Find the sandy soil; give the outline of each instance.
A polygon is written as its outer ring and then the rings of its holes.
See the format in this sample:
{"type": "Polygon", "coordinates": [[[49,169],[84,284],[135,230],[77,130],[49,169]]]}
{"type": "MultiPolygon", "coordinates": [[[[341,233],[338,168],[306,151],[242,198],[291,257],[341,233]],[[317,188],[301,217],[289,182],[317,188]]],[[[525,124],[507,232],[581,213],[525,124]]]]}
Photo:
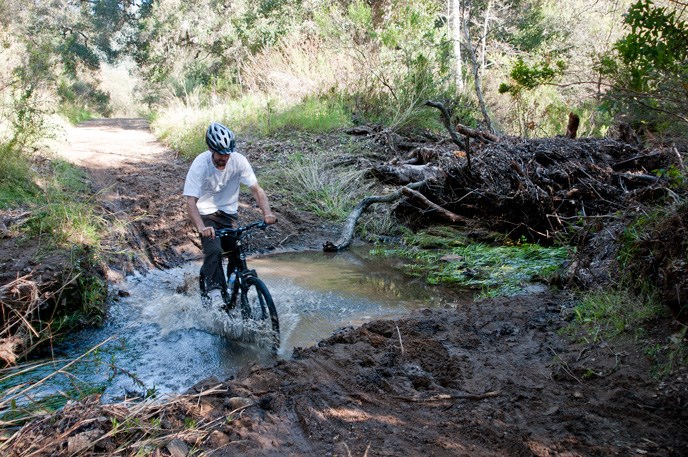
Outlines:
{"type": "MultiPolygon", "coordinates": [[[[159,412],[163,426],[171,429],[190,418],[209,425],[212,432],[201,436],[181,435],[153,455],[184,455],[193,448],[214,456],[244,455],[331,456],[527,456],[596,456],[621,455],[680,456],[688,454],[688,375],[685,371],[660,381],[654,377],[650,359],[628,342],[572,342],[560,332],[572,316],[572,297],[563,291],[543,294],[482,301],[435,310],[422,310],[397,321],[380,321],[342,330],[314,347],[296,349],[291,359],[278,361],[272,366],[249,366],[234,380],[206,380],[192,389],[198,399],[182,408],[174,401],[159,412]]],[[[141,120],[103,120],[88,122],[70,132],[70,146],[62,154],[89,171],[100,202],[111,216],[128,223],[127,239],[141,256],[134,262],[124,255],[110,267],[112,281],[133,268],[169,267],[199,256],[198,246],[187,222],[180,194],[188,165],[157,144],[141,120]]],[[[110,407],[68,408],[25,429],[8,455],[20,455],[28,449],[43,449],[35,455],[71,455],[70,439],[90,433],[90,446],[81,455],[110,455],[118,447],[115,439],[92,440],[106,432],[110,407]]],[[[280,221],[266,242],[264,249],[319,248],[323,240],[336,238],[334,233],[276,198],[272,201],[280,221]]],[[[657,342],[664,342],[676,329],[670,321],[655,323],[657,342]]],[[[249,219],[254,209],[245,207],[249,219]]]]}

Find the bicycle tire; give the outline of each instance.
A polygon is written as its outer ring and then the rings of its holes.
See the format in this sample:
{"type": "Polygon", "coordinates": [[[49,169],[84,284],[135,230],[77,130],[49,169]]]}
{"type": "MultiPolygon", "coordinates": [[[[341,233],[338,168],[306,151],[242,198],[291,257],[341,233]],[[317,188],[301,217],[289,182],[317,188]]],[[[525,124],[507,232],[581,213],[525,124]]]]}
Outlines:
{"type": "Polygon", "coordinates": [[[251,276],[245,279],[247,287],[241,291],[241,302],[242,314],[245,318],[249,318],[259,322],[269,319],[271,328],[276,344],[279,345],[280,335],[278,315],[271,295],[266,285],[259,278],[251,276]]]}

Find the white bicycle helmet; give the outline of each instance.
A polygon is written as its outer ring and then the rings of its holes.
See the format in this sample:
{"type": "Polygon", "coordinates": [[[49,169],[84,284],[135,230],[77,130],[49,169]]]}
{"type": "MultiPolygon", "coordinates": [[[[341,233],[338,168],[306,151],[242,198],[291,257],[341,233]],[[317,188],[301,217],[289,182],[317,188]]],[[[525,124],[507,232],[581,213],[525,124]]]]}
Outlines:
{"type": "Polygon", "coordinates": [[[206,132],[206,143],[211,150],[223,155],[228,154],[234,151],[236,143],[234,133],[225,126],[217,122],[213,122],[209,126],[206,132]]]}

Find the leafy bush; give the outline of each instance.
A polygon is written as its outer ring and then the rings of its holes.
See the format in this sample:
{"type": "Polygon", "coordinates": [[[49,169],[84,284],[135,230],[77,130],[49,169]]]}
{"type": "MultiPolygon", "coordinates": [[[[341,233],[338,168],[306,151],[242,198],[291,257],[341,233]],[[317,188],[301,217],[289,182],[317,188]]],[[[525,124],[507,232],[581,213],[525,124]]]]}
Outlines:
{"type": "Polygon", "coordinates": [[[614,87],[605,95],[606,106],[611,112],[623,114],[635,128],[684,136],[688,122],[685,110],[688,99],[685,88],[685,82],[688,78],[688,26],[685,21],[686,10],[677,6],[659,7],[650,0],[639,0],[630,7],[624,21],[628,31],[624,37],[616,42],[613,52],[605,54],[598,62],[598,69],[604,75],[611,78],[614,87]]]}

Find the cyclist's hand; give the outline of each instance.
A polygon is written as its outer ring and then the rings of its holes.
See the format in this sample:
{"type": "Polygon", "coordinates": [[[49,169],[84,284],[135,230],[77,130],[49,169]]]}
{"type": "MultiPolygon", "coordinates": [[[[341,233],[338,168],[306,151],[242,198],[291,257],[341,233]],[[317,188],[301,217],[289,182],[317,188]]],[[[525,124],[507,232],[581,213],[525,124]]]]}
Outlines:
{"type": "Polygon", "coordinates": [[[213,239],[215,238],[215,231],[213,227],[212,227],[205,226],[200,229],[201,236],[206,237],[213,239]]]}
{"type": "Polygon", "coordinates": [[[273,224],[277,222],[277,219],[275,215],[271,213],[270,213],[264,216],[264,222],[269,225],[273,224]]]}

